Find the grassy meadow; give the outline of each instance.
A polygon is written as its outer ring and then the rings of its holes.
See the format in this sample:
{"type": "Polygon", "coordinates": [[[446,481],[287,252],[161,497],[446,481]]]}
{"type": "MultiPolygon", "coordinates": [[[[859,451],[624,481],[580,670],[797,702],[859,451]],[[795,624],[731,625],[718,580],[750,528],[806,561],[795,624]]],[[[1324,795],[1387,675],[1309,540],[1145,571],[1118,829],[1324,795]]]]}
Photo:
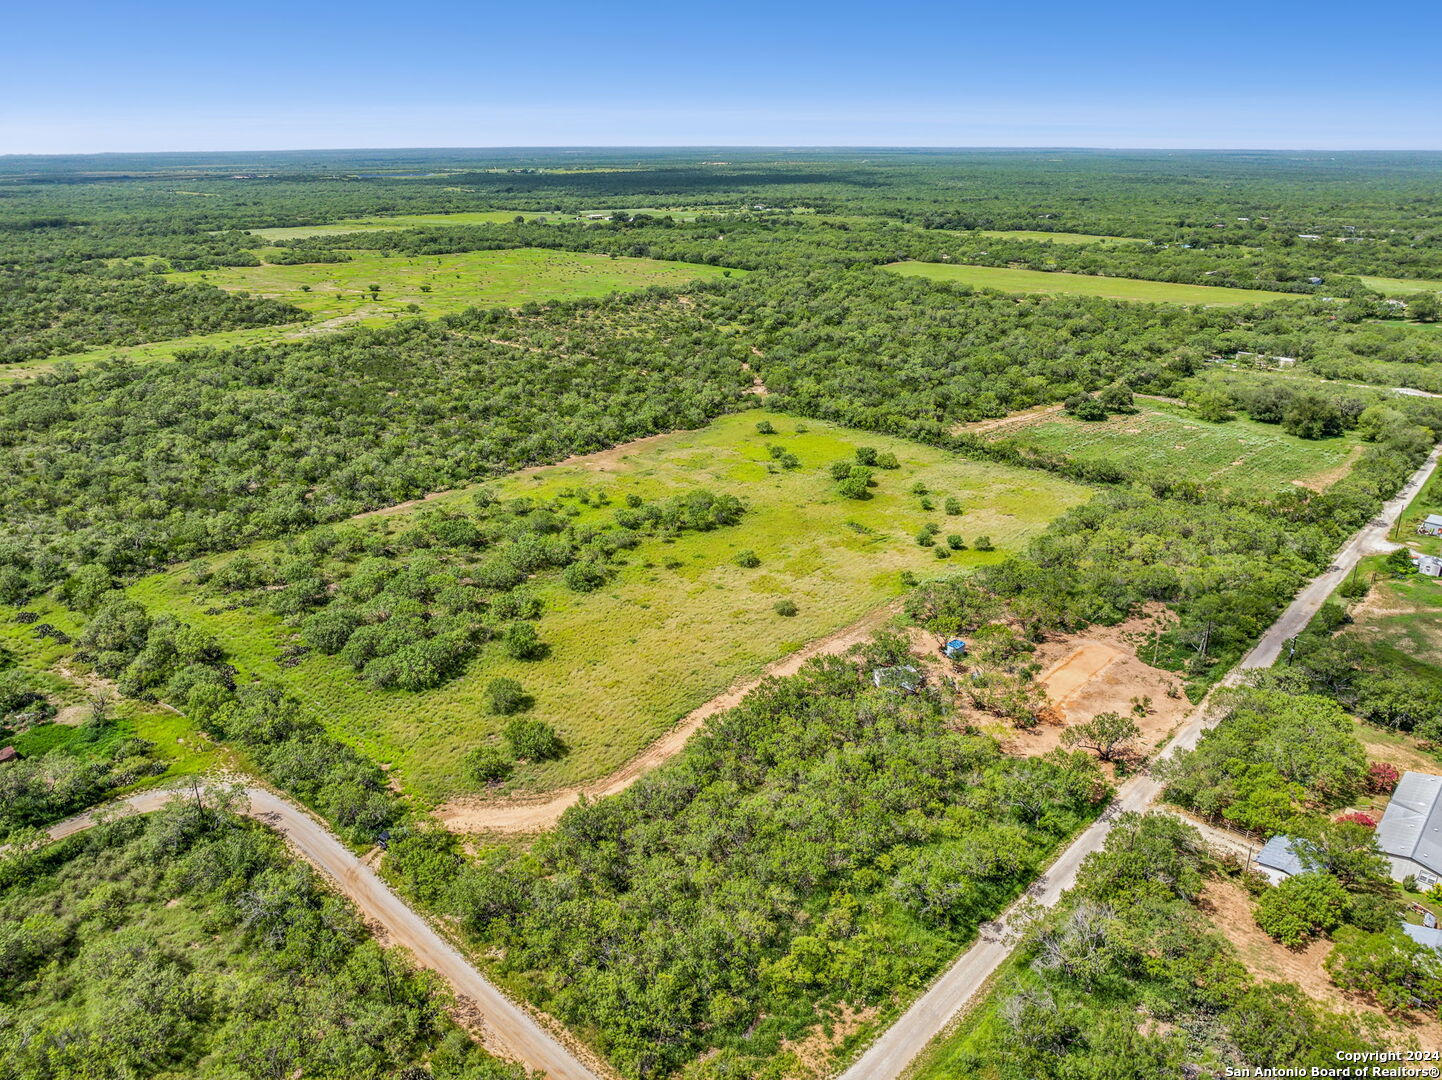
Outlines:
{"type": "Polygon", "coordinates": [[[1139,411],[1131,415],[1115,415],[1104,421],[1081,421],[1055,411],[988,430],[984,438],[1012,440],[1023,446],[1088,462],[1120,463],[1144,473],[1159,473],[1200,482],[1215,490],[1263,494],[1295,482],[1318,489],[1341,478],[1362,447],[1360,441],[1351,433],[1325,440],[1306,440],[1284,433],[1279,425],[1259,423],[1242,417],[1218,424],[1200,420],[1180,406],[1138,399],[1139,411]]]}
{"type": "Polygon", "coordinates": [[[1056,295],[1084,295],[1120,300],[1157,302],[1206,306],[1231,305],[1298,299],[1298,295],[1270,291],[1152,281],[1146,280],[960,264],[907,261],[889,264],[886,268],[897,273],[1013,293],[1042,293],[1056,295]]]}
{"type": "MultiPolygon", "coordinates": [[[[617,211],[605,210],[578,212],[550,212],[495,210],[443,213],[422,213],[352,218],[326,224],[291,227],[265,228],[249,230],[252,235],[267,241],[296,239],[322,235],[334,235],[440,226],[460,226],[510,223],[519,215],[528,221],[563,222],[578,222],[592,219],[596,215],[606,216],[617,211]]],[[[628,214],[670,215],[677,220],[693,220],[705,211],[643,207],[623,209],[628,214]]]]}
{"type": "Polygon", "coordinates": [[[1363,276],[1358,279],[1367,287],[1383,294],[1402,297],[1425,293],[1442,293],[1442,280],[1405,279],[1363,276]]]}
{"type": "MultiPolygon", "coordinates": [[[[614,579],[594,593],[577,594],[557,581],[537,585],[545,610],[537,628],[551,651],[542,661],[513,661],[488,645],[459,678],[428,692],[376,690],[336,658],[313,653],[291,668],[277,662],[293,630],[277,616],[245,609],[221,611],[182,568],[143,579],[129,591],[155,613],[168,612],[218,635],[241,672],[279,683],[302,699],[337,734],[392,768],[402,786],[428,804],[468,789],[460,768],[464,752],[501,729],[504,720],[487,712],[484,687],[496,676],[515,677],[536,700],[532,715],[555,726],[572,749],[561,760],[519,769],[511,785],[535,791],[603,776],[624,763],[691,710],[806,643],[850,624],[903,592],[900,572],[958,571],[1004,557],[1065,509],[1089,498],[1090,490],[1044,473],[970,461],[902,440],[754,411],[723,417],[704,429],[657,437],[559,465],[528,470],[489,485],[500,496],[556,497],[568,489],[605,490],[611,505],[583,507],[575,522],[608,521],[628,493],[651,500],[698,488],[736,495],[750,506],[739,525],[643,541],[614,579]],[[826,469],[830,463],[853,455],[858,444],[896,453],[901,469],[880,471],[873,499],[859,501],[842,498],[826,469]],[[968,541],[988,534],[998,549],[990,554],[967,549],[944,561],[914,539],[928,521],[968,541]],[[780,445],[800,459],[800,468],[773,465],[767,444],[780,445]],[[910,488],[919,481],[933,492],[936,508],[926,512],[910,488]],[[744,548],[756,552],[761,565],[746,570],[732,560],[744,548]],[[786,618],[774,609],[783,598],[795,602],[798,614],[786,618]],[[947,495],[964,505],[959,517],[943,513],[947,495]],[[778,434],[760,435],[755,426],[769,418],[778,434]]],[[[459,490],[426,501],[428,506],[469,506],[469,492],[459,490]]]]}
{"type": "Polygon", "coordinates": [[[136,363],[170,359],[183,350],[202,347],[223,348],[262,345],[355,325],[378,326],[403,317],[434,317],[476,306],[520,304],[600,296],[655,285],[671,285],[743,272],[699,264],[537,249],[506,249],[437,256],[390,257],[361,252],[351,262],[227,268],[169,274],[172,280],[209,283],[222,288],[286,300],[310,314],[306,322],[223,331],[123,347],[105,347],[34,363],[6,367],[0,381],[24,380],[63,364],[83,365],[121,356],[136,363]],[[372,283],[381,287],[373,296],[368,287],[372,283]]]}

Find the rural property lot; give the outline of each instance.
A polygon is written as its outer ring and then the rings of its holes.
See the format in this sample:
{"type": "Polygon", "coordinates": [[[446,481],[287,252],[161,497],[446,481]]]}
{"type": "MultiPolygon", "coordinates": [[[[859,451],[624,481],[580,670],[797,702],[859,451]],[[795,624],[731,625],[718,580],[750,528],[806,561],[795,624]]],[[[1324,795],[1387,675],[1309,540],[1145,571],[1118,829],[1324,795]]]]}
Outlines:
{"type": "MultiPolygon", "coordinates": [[[[583,222],[597,215],[607,216],[617,211],[605,210],[582,212],[551,212],[496,210],[447,213],[423,213],[348,219],[320,225],[252,229],[251,234],[268,241],[294,239],[320,235],[341,235],[359,232],[370,232],[441,226],[460,226],[510,223],[519,215],[530,221],[559,222],[583,222]]],[[[705,211],[644,207],[620,211],[629,214],[668,215],[677,220],[693,220],[705,211]]]]}
{"type": "Polygon", "coordinates": [[[1298,299],[1298,295],[1269,291],[1151,281],[1145,280],[947,263],[902,262],[889,264],[886,268],[898,273],[1007,292],[1094,296],[1119,300],[1160,302],[1208,306],[1245,304],[1298,299]]]}
{"type": "Polygon", "coordinates": [[[1306,440],[1284,433],[1279,426],[1240,418],[1219,424],[1200,420],[1184,408],[1165,403],[1139,400],[1139,412],[1129,415],[1115,415],[1104,421],[1081,421],[1055,411],[1036,414],[977,433],[986,439],[1011,441],[1025,447],[1086,462],[1106,462],[1123,465],[1139,473],[1158,474],[1205,483],[1209,489],[1261,495],[1294,483],[1317,491],[1341,478],[1362,450],[1362,443],[1351,434],[1325,440],[1306,440]]]}
{"type": "Polygon", "coordinates": [[[1015,240],[1045,242],[1072,245],[1084,245],[1097,243],[1112,244],[1134,244],[1147,242],[1136,238],[1107,236],[1066,232],[1054,232],[1027,230],[976,230],[979,235],[1015,240]]]}
{"type": "MultiPolygon", "coordinates": [[[[1091,492],[1046,473],[969,461],[912,442],[754,411],[722,418],[702,430],[657,437],[551,467],[528,470],[490,485],[498,495],[546,499],[580,487],[608,492],[609,506],[584,509],[576,523],[609,521],[628,493],[652,500],[699,488],[738,496],[750,507],[737,525],[642,542],[615,579],[594,593],[577,594],[556,581],[536,588],[546,607],[538,628],[552,651],[544,660],[512,661],[491,645],[452,683],[424,692],[376,691],[335,658],[310,653],[297,667],[283,667],[277,660],[292,631],[279,617],[249,610],[219,611],[181,569],[143,579],[129,591],[153,611],[169,611],[221,638],[235,665],[294,692],[340,735],[394,768],[392,776],[428,804],[474,790],[460,775],[463,754],[504,726],[485,706],[485,684],[499,675],[518,679],[536,699],[533,715],[554,725],[572,749],[561,760],[518,770],[514,785],[530,792],[583,782],[615,771],[693,709],[797,648],[853,622],[903,592],[900,572],[952,572],[999,559],[1091,492]],[[844,499],[826,470],[831,462],[852,456],[858,444],[896,453],[902,468],[880,471],[873,499],[844,499]],[[943,561],[914,537],[928,521],[973,542],[987,534],[998,551],[964,550],[943,561]],[[790,470],[773,464],[767,444],[780,445],[800,459],[790,470]],[[910,488],[919,481],[934,493],[935,509],[927,512],[910,488]],[[744,569],[732,560],[744,548],[756,552],[761,565],[744,569]],[[947,516],[941,504],[948,495],[961,500],[962,515],[947,516]],[[774,608],[783,598],[796,603],[797,615],[782,616],[774,608]],[[769,418],[778,433],[760,436],[755,424],[769,418]]],[[[469,494],[459,491],[427,501],[429,507],[468,507],[469,494]]]]}
{"type": "Polygon", "coordinates": [[[132,346],[99,348],[30,365],[17,365],[3,370],[5,380],[28,378],[53,368],[57,362],[80,365],[119,356],[137,362],[169,359],[183,349],[263,345],[354,325],[382,325],[403,317],[434,317],[476,306],[509,305],[603,296],[614,292],[718,277],[727,271],[708,265],[526,248],[480,251],[441,256],[387,257],[364,252],[346,263],[267,265],[169,274],[172,280],[208,283],[222,288],[286,300],[312,315],[308,322],[216,332],[132,346]],[[367,286],[381,286],[374,295],[367,286]]]}

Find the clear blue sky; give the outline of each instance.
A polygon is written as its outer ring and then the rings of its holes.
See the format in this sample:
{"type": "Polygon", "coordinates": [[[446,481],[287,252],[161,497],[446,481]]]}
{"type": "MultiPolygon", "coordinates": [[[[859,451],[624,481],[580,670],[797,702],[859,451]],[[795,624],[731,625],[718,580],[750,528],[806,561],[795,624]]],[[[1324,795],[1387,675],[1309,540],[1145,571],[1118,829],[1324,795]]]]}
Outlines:
{"type": "Polygon", "coordinates": [[[0,74],[0,153],[294,148],[597,145],[914,145],[1442,149],[1442,7],[1216,0],[1210,3],[916,3],[643,3],[619,4],[449,2],[233,3],[75,3],[33,0],[8,6],[0,74]]]}

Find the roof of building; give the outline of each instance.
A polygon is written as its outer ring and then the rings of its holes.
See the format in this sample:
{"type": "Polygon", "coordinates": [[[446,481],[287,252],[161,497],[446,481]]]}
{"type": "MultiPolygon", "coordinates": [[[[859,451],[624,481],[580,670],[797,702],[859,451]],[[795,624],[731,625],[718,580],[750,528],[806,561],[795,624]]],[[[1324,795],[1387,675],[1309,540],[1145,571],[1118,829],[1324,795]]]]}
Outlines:
{"type": "Polygon", "coordinates": [[[1410,859],[1435,872],[1442,873],[1442,776],[1409,771],[1404,773],[1394,792],[1376,832],[1379,847],[1389,855],[1410,859]]]}
{"type": "Polygon", "coordinates": [[[1432,928],[1404,922],[1401,927],[1408,936],[1419,944],[1429,947],[1435,950],[1442,951],[1442,928],[1432,928]]]}
{"type": "Polygon", "coordinates": [[[1424,520],[1424,524],[1442,526],[1442,515],[1434,514],[1429,514],[1424,520]]]}
{"type": "Polygon", "coordinates": [[[1255,862],[1260,865],[1280,871],[1290,876],[1306,872],[1307,868],[1303,863],[1297,852],[1294,838],[1278,835],[1269,839],[1256,855],[1255,862]]]}

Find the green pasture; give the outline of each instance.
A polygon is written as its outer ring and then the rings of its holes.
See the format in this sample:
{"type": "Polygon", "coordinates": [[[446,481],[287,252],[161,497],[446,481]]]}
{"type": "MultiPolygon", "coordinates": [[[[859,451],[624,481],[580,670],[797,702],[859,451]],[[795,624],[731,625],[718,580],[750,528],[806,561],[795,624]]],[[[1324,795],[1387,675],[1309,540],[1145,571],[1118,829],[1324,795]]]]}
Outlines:
{"type": "Polygon", "coordinates": [[[510,223],[519,215],[532,222],[540,219],[550,223],[572,223],[603,218],[617,212],[630,214],[669,215],[678,220],[693,220],[707,211],[644,207],[615,210],[602,210],[575,212],[548,212],[505,210],[406,214],[352,218],[326,224],[290,227],[250,229],[250,234],[267,241],[286,240],[323,235],[335,235],[441,226],[460,226],[510,223]]]}
{"type": "Polygon", "coordinates": [[[1380,277],[1362,276],[1358,279],[1368,288],[1387,295],[1402,296],[1430,293],[1442,293],[1442,280],[1404,279],[1380,277]]]}
{"type": "Polygon", "coordinates": [[[270,344],[355,325],[379,326],[404,317],[435,317],[475,306],[512,305],[608,295],[613,292],[746,273],[702,264],[525,248],[460,253],[440,256],[386,256],[362,252],[350,262],[227,268],[169,274],[173,280],[209,283],[225,289],[284,299],[309,313],[308,321],[201,334],[125,347],[107,346],[76,354],[4,368],[0,381],[26,380],[63,364],[82,366],[119,356],[137,363],[169,359],[182,350],[204,347],[224,348],[270,344]],[[374,297],[367,287],[373,283],[381,287],[374,297]]]}
{"type": "Polygon", "coordinates": [[[886,269],[902,274],[1014,293],[1043,293],[1057,295],[1082,295],[1121,300],[1159,302],[1208,306],[1231,305],[1300,299],[1297,295],[1270,291],[1199,285],[962,264],[906,261],[887,265],[886,269]]]}
{"type": "Polygon", "coordinates": [[[1055,232],[1028,230],[975,230],[974,235],[1025,241],[1044,242],[1071,245],[1110,244],[1136,244],[1147,242],[1136,238],[1108,236],[1067,232],[1055,232]]]}
{"type": "Polygon", "coordinates": [[[1037,419],[1000,426],[984,434],[987,439],[1013,441],[1025,447],[1086,462],[1107,462],[1126,466],[1141,474],[1155,473],[1205,484],[1209,489],[1264,494],[1297,482],[1317,489],[1341,479],[1362,447],[1352,434],[1326,440],[1304,440],[1283,432],[1279,426],[1240,418],[1219,424],[1200,420],[1181,407],[1139,399],[1139,412],[1129,415],[1115,415],[1104,421],[1082,421],[1058,412],[1040,415],[1037,419]]]}
{"type": "MultiPolygon", "coordinates": [[[[485,686],[498,675],[517,678],[536,701],[533,715],[556,726],[572,750],[559,761],[523,768],[512,783],[527,790],[545,789],[606,775],[632,757],[689,711],[806,643],[849,624],[902,593],[901,570],[923,575],[966,569],[1001,558],[1091,492],[1043,472],[975,462],[907,441],[753,411],[722,418],[701,430],[670,434],[566,464],[525,471],[491,485],[502,496],[552,497],[579,486],[608,493],[610,506],[583,507],[575,521],[608,520],[629,493],[650,500],[701,487],[742,497],[750,509],[737,526],[644,541],[613,580],[594,594],[574,594],[557,581],[537,586],[546,607],[538,629],[552,651],[543,661],[513,662],[488,645],[459,679],[425,693],[376,690],[336,659],[312,653],[290,669],[277,662],[293,630],[277,617],[244,609],[225,612],[195,585],[185,567],[143,579],[129,591],[155,613],[169,612],[218,636],[243,674],[279,683],[302,699],[337,734],[389,766],[404,788],[430,803],[467,789],[460,767],[465,751],[498,733],[504,722],[486,711],[485,686]],[[843,499],[825,467],[853,455],[858,444],[896,453],[903,467],[879,472],[873,499],[843,499]],[[990,554],[968,549],[942,561],[914,538],[928,521],[970,543],[988,534],[999,550],[990,554]],[[799,469],[772,464],[767,444],[781,445],[801,460],[799,469]],[[919,481],[935,492],[935,510],[925,511],[910,488],[919,481]],[[751,570],[735,565],[735,554],[749,547],[762,561],[751,570]],[[793,600],[799,613],[786,618],[773,609],[781,599],[793,600]],[[961,499],[961,516],[943,513],[945,496],[961,499]],[[757,434],[760,419],[771,419],[779,434],[757,434]]],[[[470,506],[468,491],[429,499],[427,506],[470,506]]]]}

